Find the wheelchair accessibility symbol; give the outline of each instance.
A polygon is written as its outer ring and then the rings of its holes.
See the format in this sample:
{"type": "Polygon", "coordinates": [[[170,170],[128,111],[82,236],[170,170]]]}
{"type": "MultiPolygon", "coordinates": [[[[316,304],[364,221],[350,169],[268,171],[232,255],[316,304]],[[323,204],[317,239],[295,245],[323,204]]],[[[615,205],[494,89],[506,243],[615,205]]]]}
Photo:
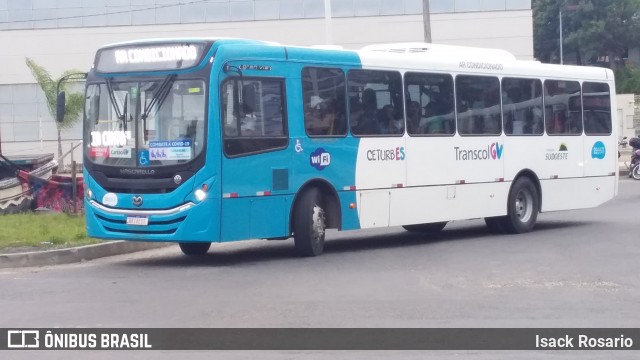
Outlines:
{"type": "Polygon", "coordinates": [[[139,165],[144,166],[150,165],[149,164],[149,153],[147,150],[143,150],[139,152],[139,157],[138,159],[139,165]]]}
{"type": "Polygon", "coordinates": [[[296,152],[299,153],[303,151],[302,144],[301,146],[300,140],[296,140],[295,149],[296,152]]]}

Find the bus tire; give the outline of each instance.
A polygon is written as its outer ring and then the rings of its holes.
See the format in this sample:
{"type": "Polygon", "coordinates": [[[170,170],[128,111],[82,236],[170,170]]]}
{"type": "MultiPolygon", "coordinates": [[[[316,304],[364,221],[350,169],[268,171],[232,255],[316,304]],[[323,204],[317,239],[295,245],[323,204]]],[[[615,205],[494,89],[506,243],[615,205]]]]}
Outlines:
{"type": "Polygon", "coordinates": [[[507,207],[507,215],[499,219],[499,226],[503,232],[512,234],[525,233],[531,231],[535,225],[539,209],[539,195],[536,186],[530,178],[526,177],[519,177],[513,184],[509,193],[507,207]]]}
{"type": "Polygon", "coordinates": [[[321,192],[316,188],[312,188],[302,194],[301,198],[297,202],[294,210],[293,228],[295,249],[299,255],[307,257],[319,256],[323,251],[324,246],[326,227],[326,217],[321,192]]]}
{"type": "Polygon", "coordinates": [[[207,253],[211,245],[211,242],[188,242],[186,243],[179,243],[180,248],[184,255],[192,256],[203,255],[207,253]]]}
{"type": "Polygon", "coordinates": [[[402,227],[406,230],[411,232],[430,233],[435,233],[441,231],[446,226],[447,222],[426,223],[424,224],[405,225],[402,227]]]}

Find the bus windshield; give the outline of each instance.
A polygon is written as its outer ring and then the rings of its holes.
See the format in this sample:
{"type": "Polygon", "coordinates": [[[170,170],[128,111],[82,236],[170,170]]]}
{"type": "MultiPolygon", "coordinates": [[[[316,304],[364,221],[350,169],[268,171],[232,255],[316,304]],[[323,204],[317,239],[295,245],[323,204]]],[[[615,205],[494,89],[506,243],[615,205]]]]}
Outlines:
{"type": "Polygon", "coordinates": [[[163,79],[119,82],[108,80],[102,83],[92,83],[87,86],[85,101],[85,155],[96,164],[124,167],[167,166],[191,161],[203,151],[205,144],[205,111],[206,107],[205,84],[203,80],[177,79],[173,74],[163,79]]]}

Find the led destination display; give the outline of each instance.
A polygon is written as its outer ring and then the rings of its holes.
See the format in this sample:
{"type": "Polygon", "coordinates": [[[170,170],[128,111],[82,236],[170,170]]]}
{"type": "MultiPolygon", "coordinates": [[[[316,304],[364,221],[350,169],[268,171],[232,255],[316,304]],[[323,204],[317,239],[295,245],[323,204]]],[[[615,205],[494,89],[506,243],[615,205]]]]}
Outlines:
{"type": "Polygon", "coordinates": [[[114,73],[136,71],[158,71],[183,69],[193,67],[199,64],[204,54],[205,47],[205,43],[154,43],[150,44],[142,44],[111,47],[100,50],[96,57],[96,71],[102,73],[114,73]]]}

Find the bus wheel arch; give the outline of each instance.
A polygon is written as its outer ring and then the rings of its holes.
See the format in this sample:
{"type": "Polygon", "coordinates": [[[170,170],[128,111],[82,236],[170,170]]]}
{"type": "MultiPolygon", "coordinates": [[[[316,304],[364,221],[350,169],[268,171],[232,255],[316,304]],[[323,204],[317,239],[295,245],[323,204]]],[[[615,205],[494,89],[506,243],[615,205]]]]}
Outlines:
{"type": "Polygon", "coordinates": [[[540,202],[541,198],[540,186],[537,177],[538,176],[527,170],[521,172],[514,179],[510,187],[507,203],[507,215],[500,218],[498,227],[502,232],[512,234],[525,233],[531,231],[535,225],[541,206],[540,202]]]}
{"type": "Polygon", "coordinates": [[[513,234],[528,232],[532,230],[536,223],[538,214],[541,209],[541,202],[542,198],[540,182],[537,176],[531,170],[525,169],[520,172],[513,180],[510,187],[506,205],[507,209],[507,215],[495,217],[485,218],[485,221],[490,231],[513,234]]]}
{"type": "Polygon", "coordinates": [[[340,201],[336,190],[326,181],[322,179],[312,179],[302,185],[295,196],[290,210],[289,225],[290,233],[292,232],[293,218],[294,220],[296,204],[301,200],[303,194],[313,188],[317,188],[320,192],[325,205],[327,228],[338,229],[342,228],[341,220],[342,220],[340,201]]]}
{"type": "Polygon", "coordinates": [[[303,186],[298,192],[293,203],[291,208],[290,225],[290,230],[293,234],[296,251],[302,256],[315,256],[319,255],[323,252],[325,236],[327,228],[339,228],[340,224],[340,213],[339,202],[336,191],[326,183],[322,181],[311,181],[303,186]]]}
{"type": "Polygon", "coordinates": [[[512,185],[521,177],[527,177],[532,181],[536,188],[537,195],[538,201],[537,200],[538,206],[538,212],[541,212],[542,206],[542,193],[540,181],[538,177],[532,170],[528,169],[523,169],[515,176],[512,185]]]}

